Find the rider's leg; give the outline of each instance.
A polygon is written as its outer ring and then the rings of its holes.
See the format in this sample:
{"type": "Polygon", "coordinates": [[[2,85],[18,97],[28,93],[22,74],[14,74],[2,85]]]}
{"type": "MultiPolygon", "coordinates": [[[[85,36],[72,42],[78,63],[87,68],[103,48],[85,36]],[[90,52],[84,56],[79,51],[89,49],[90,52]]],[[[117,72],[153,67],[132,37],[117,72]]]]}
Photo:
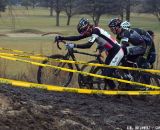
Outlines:
{"type": "MultiPolygon", "coordinates": [[[[116,49],[118,50],[110,50],[108,53],[108,55],[105,61],[105,64],[113,66],[118,66],[124,55],[124,53],[122,49],[120,48],[116,49]]],[[[112,76],[114,69],[107,68],[106,70],[106,67],[103,71],[103,75],[111,77],[109,76],[112,76]]],[[[111,89],[114,89],[116,87],[113,81],[111,80],[106,80],[106,81],[111,89]]]]}

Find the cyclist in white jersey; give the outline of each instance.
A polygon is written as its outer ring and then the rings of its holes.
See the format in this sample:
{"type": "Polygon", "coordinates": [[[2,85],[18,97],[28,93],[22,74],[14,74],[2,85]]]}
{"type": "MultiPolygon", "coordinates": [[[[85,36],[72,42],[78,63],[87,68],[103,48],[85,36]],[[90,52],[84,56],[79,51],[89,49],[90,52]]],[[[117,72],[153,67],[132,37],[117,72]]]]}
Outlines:
{"type": "MultiPolygon", "coordinates": [[[[55,37],[55,41],[67,40],[70,41],[76,41],[89,37],[89,39],[87,43],[81,44],[74,44],[72,43],[67,46],[70,48],[78,48],[85,49],[89,48],[95,43],[97,43],[98,48],[106,51],[107,55],[107,56],[105,60],[105,64],[113,66],[118,66],[120,62],[124,56],[124,54],[123,49],[122,49],[120,44],[107,32],[101,28],[100,27],[96,27],[89,23],[88,19],[84,18],[81,18],[77,26],[77,29],[80,34],[81,35],[75,36],[64,37],[62,36],[57,36],[55,37]]],[[[109,76],[111,75],[113,70],[111,69],[105,69],[103,73],[103,75],[109,76]]],[[[113,81],[109,80],[107,80],[108,83],[110,88],[114,88],[115,86],[113,81]]]]}

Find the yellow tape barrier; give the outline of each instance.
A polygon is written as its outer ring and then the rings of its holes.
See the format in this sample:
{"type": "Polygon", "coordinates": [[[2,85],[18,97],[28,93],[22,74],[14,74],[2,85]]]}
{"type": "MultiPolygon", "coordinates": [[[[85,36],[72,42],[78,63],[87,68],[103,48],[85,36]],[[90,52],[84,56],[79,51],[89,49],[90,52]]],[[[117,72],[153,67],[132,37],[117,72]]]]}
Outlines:
{"type": "Polygon", "coordinates": [[[34,53],[30,52],[20,51],[22,50],[17,50],[6,48],[1,48],[0,46],[0,50],[4,50],[11,51],[16,53],[29,54],[34,55],[34,53]]]}
{"type": "Polygon", "coordinates": [[[74,70],[66,68],[63,68],[56,66],[45,64],[35,62],[27,61],[29,60],[24,60],[16,58],[4,56],[0,55],[0,58],[11,60],[16,61],[23,62],[39,66],[48,67],[55,68],[53,69],[58,69],[64,71],[72,72],[74,73],[78,73],[84,75],[86,75],[94,77],[107,79],[117,81],[124,83],[126,83],[134,85],[142,86],[154,89],[160,89],[160,87],[146,84],[138,83],[139,82],[134,82],[126,80],[115,78],[110,77],[106,76],[99,75],[86,72],[78,71],[79,70],[74,70]]]}
{"type": "MultiPolygon", "coordinates": [[[[0,53],[0,55],[9,56],[14,56],[26,58],[29,58],[33,60],[43,60],[41,61],[45,60],[49,60],[57,62],[69,63],[74,64],[81,64],[91,66],[102,67],[111,68],[122,69],[129,70],[140,71],[145,72],[156,73],[160,73],[160,70],[150,69],[134,68],[130,67],[118,66],[111,66],[104,64],[92,63],[88,63],[81,61],[64,60],[56,59],[48,58],[47,56],[43,56],[39,54],[35,55],[30,55],[32,56],[26,55],[13,54],[7,53],[0,53]]],[[[18,51],[17,49],[16,51],[18,51]]],[[[21,52],[20,50],[19,52],[21,52]]]]}
{"type": "Polygon", "coordinates": [[[7,79],[0,78],[0,83],[10,85],[17,87],[32,88],[44,89],[49,91],[66,92],[76,93],[85,94],[96,94],[113,95],[160,95],[160,90],[158,91],[118,91],[114,90],[116,91],[106,90],[98,90],[86,89],[74,88],[64,87],[48,85],[32,83],[28,82],[19,81],[7,79]]]}

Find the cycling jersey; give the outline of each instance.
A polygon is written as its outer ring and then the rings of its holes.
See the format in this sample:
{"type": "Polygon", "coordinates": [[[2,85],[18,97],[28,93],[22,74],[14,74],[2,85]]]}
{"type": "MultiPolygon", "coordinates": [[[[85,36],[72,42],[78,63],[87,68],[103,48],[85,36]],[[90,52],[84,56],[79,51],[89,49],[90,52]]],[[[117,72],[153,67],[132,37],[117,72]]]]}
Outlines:
{"type": "Polygon", "coordinates": [[[146,56],[146,57],[149,63],[152,64],[155,62],[156,58],[156,52],[154,43],[152,38],[148,32],[138,28],[131,28],[134,30],[139,34],[141,35],[144,40],[146,44],[146,54],[145,52],[146,56]]]}
{"type": "Polygon", "coordinates": [[[117,36],[117,41],[118,39],[120,43],[124,49],[126,54],[129,55],[133,56],[136,55],[143,55],[145,53],[146,45],[144,40],[140,34],[139,34],[135,31],[131,29],[122,29],[121,34],[120,32],[117,36]]]}
{"type": "Polygon", "coordinates": [[[140,36],[142,35],[140,35],[135,31],[131,29],[122,29],[122,32],[117,35],[117,39],[121,42],[119,43],[122,44],[122,45],[127,43],[128,45],[129,43],[135,46],[139,46],[140,45],[145,46],[145,44],[144,39],[140,36]]]}
{"type": "Polygon", "coordinates": [[[89,48],[96,42],[98,44],[98,48],[105,48],[108,52],[111,49],[116,49],[120,48],[120,44],[114,39],[113,39],[109,33],[98,27],[94,27],[96,28],[93,28],[92,34],[89,36],[83,35],[83,34],[79,36],[78,36],[62,37],[62,40],[66,40],[75,41],[83,39],[87,37],[90,37],[87,43],[83,44],[78,44],[77,43],[76,48],[83,48],[81,49],[89,48]]]}

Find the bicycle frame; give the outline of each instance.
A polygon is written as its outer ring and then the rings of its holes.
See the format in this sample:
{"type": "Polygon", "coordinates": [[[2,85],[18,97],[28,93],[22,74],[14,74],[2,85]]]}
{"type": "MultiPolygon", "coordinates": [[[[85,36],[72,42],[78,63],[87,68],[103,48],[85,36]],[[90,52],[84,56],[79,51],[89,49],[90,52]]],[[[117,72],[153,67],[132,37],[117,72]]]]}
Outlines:
{"type": "MultiPolygon", "coordinates": [[[[98,63],[102,63],[101,56],[101,54],[93,54],[82,52],[72,49],[68,49],[68,52],[64,55],[64,59],[67,60],[71,59],[70,58],[70,56],[73,61],[77,61],[75,55],[74,56],[75,53],[79,54],[86,55],[94,57],[96,57],[96,61],[97,59],[98,63]]],[[[78,64],[75,64],[77,70],[81,70],[78,64]]]]}

